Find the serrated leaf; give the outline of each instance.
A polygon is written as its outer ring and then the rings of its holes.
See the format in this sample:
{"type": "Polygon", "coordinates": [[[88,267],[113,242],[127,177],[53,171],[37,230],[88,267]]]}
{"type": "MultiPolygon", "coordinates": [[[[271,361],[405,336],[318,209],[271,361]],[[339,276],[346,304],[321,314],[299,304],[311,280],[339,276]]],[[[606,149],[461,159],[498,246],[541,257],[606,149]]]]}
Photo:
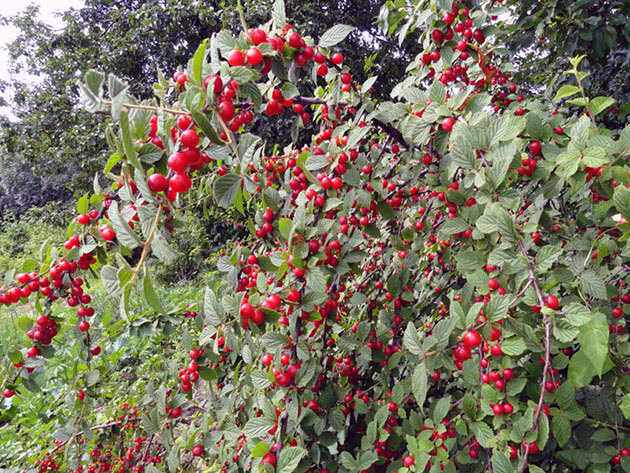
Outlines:
{"type": "Polygon", "coordinates": [[[241,177],[235,174],[227,174],[220,177],[214,182],[214,193],[218,204],[223,208],[227,208],[233,204],[237,192],[241,184],[241,177]]]}
{"type": "Polygon", "coordinates": [[[614,98],[598,96],[591,100],[588,107],[592,116],[596,116],[614,104],[615,102],[614,98]]]}
{"type": "Polygon", "coordinates": [[[281,29],[285,27],[286,22],[285,5],[284,0],[275,0],[273,6],[272,13],[272,17],[275,29],[281,29]]]}
{"type": "Polygon", "coordinates": [[[108,214],[117,238],[121,244],[131,249],[139,247],[141,243],[139,236],[131,229],[129,225],[122,217],[119,211],[117,201],[112,201],[112,202],[108,210],[108,214]]]}
{"type": "Polygon", "coordinates": [[[423,354],[422,346],[416,329],[413,323],[409,322],[405,331],[403,338],[403,347],[410,352],[415,355],[419,356],[423,354]]]}
{"type": "Polygon", "coordinates": [[[563,252],[563,249],[555,246],[547,245],[540,249],[536,256],[536,264],[537,268],[535,268],[541,272],[544,272],[551,268],[554,263],[560,256],[563,252]]]}
{"type": "Polygon", "coordinates": [[[261,389],[261,390],[269,388],[272,384],[272,381],[269,380],[268,376],[266,372],[259,370],[257,370],[252,372],[250,376],[252,381],[252,384],[255,389],[261,389]]]}
{"type": "Polygon", "coordinates": [[[350,33],[357,28],[346,25],[340,24],[332,27],[325,32],[320,39],[319,44],[320,47],[329,48],[336,45],[345,39],[350,33]]]}
{"type": "Polygon", "coordinates": [[[630,189],[622,185],[618,185],[615,189],[613,196],[613,201],[617,210],[626,220],[630,221],[630,189]]]}
{"type": "Polygon", "coordinates": [[[143,285],[145,298],[149,304],[155,311],[165,315],[166,314],[164,308],[160,299],[157,295],[153,287],[150,276],[148,265],[145,265],[144,272],[145,270],[143,285]]]}
{"type": "Polygon", "coordinates": [[[591,270],[587,270],[580,275],[580,282],[583,290],[588,296],[595,297],[601,299],[606,299],[607,295],[606,288],[604,280],[593,271],[591,270]]]}
{"type": "Polygon", "coordinates": [[[579,332],[578,339],[581,345],[581,349],[585,354],[594,368],[596,373],[601,376],[603,372],[604,364],[608,355],[608,342],[609,334],[608,323],[605,315],[596,311],[590,321],[579,328],[579,332]]]}
{"type": "Polygon", "coordinates": [[[243,434],[249,438],[260,438],[268,434],[266,433],[276,425],[274,421],[267,418],[267,417],[262,416],[260,417],[254,417],[249,420],[245,425],[243,429],[243,434]]]}
{"type": "Polygon", "coordinates": [[[470,225],[462,217],[458,217],[448,219],[441,224],[440,229],[441,232],[447,235],[453,235],[464,231],[470,228],[470,225]]]}
{"type": "Polygon", "coordinates": [[[495,436],[490,428],[486,423],[482,422],[474,422],[471,427],[474,434],[477,440],[482,447],[486,448],[493,447],[495,442],[493,441],[495,436]]]}
{"type": "Polygon", "coordinates": [[[278,459],[277,468],[277,473],[293,473],[297,467],[300,461],[307,453],[305,449],[301,447],[284,447],[280,452],[278,459]]]}
{"type": "Polygon", "coordinates": [[[494,449],[492,456],[492,471],[495,473],[515,473],[516,469],[511,463],[507,454],[503,451],[498,450],[494,449]]]}
{"type": "Polygon", "coordinates": [[[555,101],[572,96],[579,92],[580,90],[579,88],[573,85],[563,85],[558,91],[556,95],[553,100],[555,101]]]}
{"type": "Polygon", "coordinates": [[[178,256],[178,255],[170,246],[166,240],[158,230],[154,235],[152,242],[151,248],[153,252],[157,257],[160,261],[168,265],[172,263],[178,256]]]}
{"type": "Polygon", "coordinates": [[[421,408],[424,403],[428,389],[428,379],[424,360],[415,367],[412,377],[411,384],[412,392],[417,403],[421,408]]]}
{"type": "Polygon", "coordinates": [[[552,417],[551,431],[559,446],[562,447],[568,442],[571,436],[571,422],[567,416],[563,414],[559,414],[552,417]]]}
{"type": "Polygon", "coordinates": [[[569,323],[575,327],[579,327],[587,323],[592,319],[592,315],[588,308],[587,308],[581,304],[573,302],[573,303],[568,304],[563,308],[566,313],[566,319],[569,323]]]}
{"type": "Polygon", "coordinates": [[[120,117],[120,129],[121,131],[123,148],[125,155],[133,167],[134,167],[142,171],[142,167],[137,157],[137,153],[134,146],[129,125],[129,119],[127,111],[122,111],[120,117]]]}
{"type": "Polygon", "coordinates": [[[202,82],[202,75],[203,65],[206,55],[206,50],[208,41],[206,38],[198,47],[193,57],[192,67],[193,71],[193,78],[198,82],[202,82]]]}
{"type": "Polygon", "coordinates": [[[510,356],[517,356],[521,354],[526,350],[526,346],[525,342],[522,338],[518,337],[512,337],[505,340],[501,343],[501,347],[504,354],[510,356]]]}

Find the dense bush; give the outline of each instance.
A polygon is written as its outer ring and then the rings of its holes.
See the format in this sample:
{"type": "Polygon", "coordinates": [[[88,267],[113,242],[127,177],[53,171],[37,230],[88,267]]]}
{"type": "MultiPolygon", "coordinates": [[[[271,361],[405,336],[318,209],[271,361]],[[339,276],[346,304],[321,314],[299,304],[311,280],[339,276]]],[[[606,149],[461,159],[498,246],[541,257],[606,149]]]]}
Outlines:
{"type": "Polygon", "coordinates": [[[357,84],[345,58],[335,48],[355,29],[338,24],[312,39],[288,25],[283,0],[275,0],[270,22],[235,35],[226,29],[200,44],[192,59],[170,79],[160,73],[153,100],[136,100],[121,79],[95,71],[87,72],[80,87],[87,110],[111,113],[114,125],[108,133],[111,155],[92,194],[81,197],[62,252],[25,265],[13,284],[0,293],[0,302],[14,309],[29,301],[33,312],[16,320],[29,340],[5,355],[3,417],[8,422],[26,415],[17,405],[42,389],[63,397],[65,405],[50,409],[55,442],[47,456],[38,451],[6,461],[11,467],[81,471],[337,472],[341,473],[431,471],[514,472],[622,471],[630,466],[630,346],[626,321],[630,303],[627,281],[630,228],[630,129],[602,119],[616,103],[613,97],[588,95],[581,57],[569,58],[572,82],[538,97],[513,80],[510,19],[517,2],[484,1],[474,6],[448,0],[386,3],[379,18],[402,42],[413,31],[423,48],[406,67],[406,77],[394,85],[387,101],[372,97],[376,77],[357,84]],[[192,288],[189,301],[155,288],[155,263],[170,266],[179,258],[172,241],[179,231],[194,242],[197,224],[187,228],[186,210],[209,200],[230,219],[238,215],[248,231],[219,258],[203,294],[192,288]],[[256,115],[292,117],[291,146],[274,147],[251,132],[256,115]],[[111,397],[125,391],[113,372],[141,362],[140,381],[129,390],[133,412],[122,417],[111,397]],[[88,276],[98,270],[111,307],[98,301],[88,276]],[[134,338],[127,365],[111,353],[134,338]],[[147,355],[147,340],[159,356],[147,355]]]}

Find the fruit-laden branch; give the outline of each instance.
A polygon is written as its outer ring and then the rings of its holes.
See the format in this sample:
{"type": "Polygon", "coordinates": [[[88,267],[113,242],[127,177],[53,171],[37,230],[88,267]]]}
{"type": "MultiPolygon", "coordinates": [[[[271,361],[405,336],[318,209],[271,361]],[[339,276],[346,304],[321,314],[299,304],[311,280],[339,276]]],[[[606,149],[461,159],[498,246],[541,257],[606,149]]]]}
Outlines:
{"type": "MultiPolygon", "coordinates": [[[[537,408],[535,412],[531,431],[537,429],[539,419],[542,412],[545,390],[545,385],[547,381],[547,375],[551,362],[550,356],[551,334],[551,321],[548,316],[542,311],[545,333],[545,350],[543,374],[540,386],[540,394],[537,408]]],[[[519,247],[528,264],[529,282],[534,286],[540,307],[544,307],[545,304],[542,292],[538,284],[533,265],[530,262],[525,246],[521,240],[519,243],[519,247]]],[[[526,445],[523,461],[517,473],[523,473],[528,465],[529,444],[526,445]]]]}

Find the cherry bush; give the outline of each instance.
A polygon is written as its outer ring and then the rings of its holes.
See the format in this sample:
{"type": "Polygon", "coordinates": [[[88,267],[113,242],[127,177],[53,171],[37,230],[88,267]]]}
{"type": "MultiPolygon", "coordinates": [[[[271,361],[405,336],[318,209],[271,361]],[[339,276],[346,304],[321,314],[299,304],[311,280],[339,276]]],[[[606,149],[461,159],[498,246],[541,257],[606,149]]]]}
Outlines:
{"type": "Polygon", "coordinates": [[[21,321],[30,345],[10,353],[3,369],[5,408],[43,383],[59,332],[70,324],[77,344],[70,413],[49,451],[33,465],[20,465],[20,470],[94,472],[263,471],[267,473],[452,472],[630,471],[630,344],[628,340],[630,237],[630,128],[609,131],[598,120],[614,106],[613,98],[585,96],[579,58],[571,58],[573,84],[560,87],[553,101],[532,94],[511,80],[513,52],[502,47],[510,11],[500,0],[469,3],[444,0],[385,3],[379,20],[402,41],[411,32],[420,32],[421,51],[407,67],[407,78],[392,89],[390,102],[370,99],[377,77],[358,85],[335,48],[353,29],[339,24],[317,38],[303,37],[286,22],[283,0],[276,0],[269,23],[234,36],[225,30],[201,44],[188,65],[169,79],[161,73],[153,101],[138,103],[118,78],[89,70],[81,87],[86,108],[97,113],[111,113],[116,124],[106,136],[113,151],[102,175],[94,177],[94,193],[81,198],[63,250],[48,251],[41,262],[30,261],[0,295],[1,304],[34,303],[34,315],[21,321]],[[186,232],[182,216],[188,206],[208,199],[214,206],[238,212],[251,235],[223,252],[216,265],[222,278],[191,303],[185,321],[158,295],[150,276],[151,261],[173,262],[178,256],[169,243],[172,232],[186,232]],[[123,334],[165,340],[164,365],[155,360],[156,382],[148,383],[137,405],[126,404],[106,418],[95,414],[105,401],[97,388],[104,364],[99,341],[123,334]],[[292,145],[280,150],[247,131],[258,114],[293,116],[292,145]],[[99,275],[119,309],[115,315],[102,318],[89,295],[88,278],[99,275]],[[141,296],[151,309],[139,316],[132,307],[141,296]],[[60,317],[59,305],[76,308],[76,317],[60,317]]]}

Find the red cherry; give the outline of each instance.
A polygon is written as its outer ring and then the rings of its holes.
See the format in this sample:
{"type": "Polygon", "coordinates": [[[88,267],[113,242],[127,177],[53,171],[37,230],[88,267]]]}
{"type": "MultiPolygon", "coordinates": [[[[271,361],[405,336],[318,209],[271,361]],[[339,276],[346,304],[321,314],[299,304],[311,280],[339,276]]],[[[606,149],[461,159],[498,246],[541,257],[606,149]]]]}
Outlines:
{"type": "Polygon", "coordinates": [[[503,405],[499,404],[494,404],[492,407],[492,408],[494,415],[498,416],[504,414],[504,410],[503,405]]]}
{"type": "Polygon", "coordinates": [[[244,303],[241,305],[240,312],[241,316],[246,319],[251,318],[254,314],[254,309],[252,305],[248,303],[244,303]]]}
{"type": "Polygon", "coordinates": [[[81,391],[78,391],[77,396],[79,400],[83,401],[85,397],[85,393],[82,389],[81,391]]]}
{"type": "Polygon", "coordinates": [[[194,129],[187,129],[186,131],[182,132],[180,136],[180,140],[183,146],[187,148],[193,148],[197,146],[199,142],[199,137],[197,133],[194,129]]]}
{"type": "Polygon", "coordinates": [[[407,467],[414,465],[415,461],[414,457],[412,456],[406,456],[403,461],[404,465],[407,467]]]}
{"type": "Polygon", "coordinates": [[[540,156],[542,150],[541,143],[538,141],[533,141],[529,143],[530,154],[531,152],[532,157],[536,157],[540,156]]]}
{"type": "Polygon", "coordinates": [[[482,337],[478,332],[474,330],[470,330],[463,336],[462,341],[467,348],[471,349],[475,348],[480,345],[482,341],[482,337]]]}
{"type": "Polygon", "coordinates": [[[554,310],[558,309],[559,305],[559,303],[558,298],[553,295],[548,295],[545,299],[545,304],[550,308],[554,310]]]}
{"type": "Polygon", "coordinates": [[[336,53],[332,56],[332,60],[334,64],[338,65],[342,63],[343,61],[343,55],[340,53],[336,53]]]}
{"type": "Polygon", "coordinates": [[[502,350],[500,345],[498,344],[496,344],[492,346],[490,351],[493,356],[501,356],[502,354],[502,350]]]}
{"type": "Polygon", "coordinates": [[[3,396],[4,397],[8,399],[9,398],[13,397],[15,394],[16,393],[12,390],[7,388],[7,389],[4,390],[2,394],[3,396]]]}
{"type": "Polygon", "coordinates": [[[261,465],[268,464],[274,467],[276,464],[276,458],[275,454],[271,453],[268,453],[262,457],[261,465]]]}
{"type": "Polygon", "coordinates": [[[154,173],[147,179],[147,183],[150,190],[156,193],[165,191],[168,187],[168,183],[166,177],[158,173],[154,173]]]}
{"type": "Polygon", "coordinates": [[[454,351],[454,355],[456,359],[463,362],[464,361],[468,360],[471,356],[471,352],[469,348],[465,346],[458,346],[454,351]]]}
{"type": "Polygon", "coordinates": [[[203,455],[205,450],[203,445],[197,445],[192,448],[192,455],[197,457],[203,455]]]}
{"type": "Polygon", "coordinates": [[[291,382],[291,377],[289,374],[285,373],[281,373],[275,378],[276,382],[279,386],[284,387],[288,386],[291,382]]]}
{"type": "Polygon", "coordinates": [[[261,63],[263,58],[262,54],[258,48],[254,47],[253,47],[248,50],[247,55],[247,62],[252,65],[255,66],[261,63]]]}
{"type": "Polygon", "coordinates": [[[86,214],[79,214],[76,219],[78,223],[84,225],[88,223],[89,223],[89,216],[86,214]]]}
{"type": "Polygon", "coordinates": [[[499,288],[499,283],[497,279],[493,278],[491,278],[488,283],[488,287],[492,290],[495,290],[499,288]]]}
{"type": "Polygon", "coordinates": [[[189,190],[192,184],[190,177],[186,173],[179,172],[174,175],[169,182],[171,190],[178,193],[183,193],[189,190]]]}
{"type": "Polygon", "coordinates": [[[237,50],[232,50],[234,51],[230,52],[227,59],[229,64],[234,67],[243,65],[245,61],[245,57],[243,53],[241,51],[237,50]]]}
{"type": "Polygon", "coordinates": [[[455,123],[454,119],[450,117],[446,117],[442,122],[441,126],[444,131],[449,132],[451,131],[455,123]]]}

